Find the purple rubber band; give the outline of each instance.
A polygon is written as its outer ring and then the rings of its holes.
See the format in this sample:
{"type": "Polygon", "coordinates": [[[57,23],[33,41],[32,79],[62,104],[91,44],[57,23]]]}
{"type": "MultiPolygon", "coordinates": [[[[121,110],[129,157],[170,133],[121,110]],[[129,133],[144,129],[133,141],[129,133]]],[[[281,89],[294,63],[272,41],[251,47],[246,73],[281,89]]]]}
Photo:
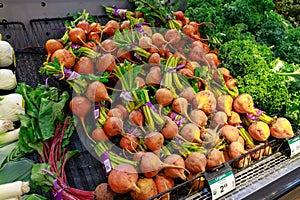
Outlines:
{"type": "Polygon", "coordinates": [[[50,85],[48,84],[49,78],[46,78],[45,81],[45,86],[48,87],[50,85]]]}
{"type": "Polygon", "coordinates": [[[145,105],[149,106],[151,109],[157,113],[158,113],[158,112],[154,105],[149,101],[150,102],[146,102],[145,105]]]}
{"type": "Polygon", "coordinates": [[[124,20],[125,18],[126,20],[126,15],[127,9],[118,9],[116,5],[113,5],[112,7],[114,10],[113,15],[119,18],[124,20]]]}
{"type": "Polygon", "coordinates": [[[130,92],[126,90],[125,90],[121,92],[120,97],[121,98],[127,101],[135,101],[135,100],[132,96],[130,92]]]}
{"type": "Polygon", "coordinates": [[[257,120],[263,113],[263,111],[258,109],[257,114],[258,115],[254,115],[247,113],[246,115],[249,119],[253,120],[257,120]]]}
{"type": "Polygon", "coordinates": [[[165,71],[167,72],[176,72],[177,69],[181,69],[181,68],[185,67],[185,64],[182,64],[175,67],[171,68],[169,68],[165,71]]]}
{"type": "Polygon", "coordinates": [[[81,48],[81,46],[76,44],[72,44],[70,45],[73,50],[79,50],[77,49],[81,48]]]}
{"type": "Polygon", "coordinates": [[[62,188],[59,186],[57,178],[56,179],[53,173],[50,171],[46,169],[42,169],[42,171],[47,173],[53,177],[54,178],[55,178],[53,181],[54,190],[57,192],[54,194],[55,199],[58,200],[63,200],[63,195],[62,193],[65,188],[62,188]]]}

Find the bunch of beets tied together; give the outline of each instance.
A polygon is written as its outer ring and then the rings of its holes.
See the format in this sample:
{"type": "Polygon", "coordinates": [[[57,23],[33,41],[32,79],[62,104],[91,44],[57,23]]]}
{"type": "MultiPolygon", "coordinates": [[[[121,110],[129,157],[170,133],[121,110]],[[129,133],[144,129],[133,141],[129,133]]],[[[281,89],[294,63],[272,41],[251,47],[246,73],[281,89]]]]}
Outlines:
{"type": "MultiPolygon", "coordinates": [[[[181,11],[171,12],[167,21],[157,21],[152,28],[148,21],[149,13],[133,12],[123,9],[105,7],[108,16],[115,17],[103,25],[94,20],[84,11],[71,23],[67,23],[65,35],[59,39],[49,39],[45,45],[48,56],[40,72],[49,76],[68,83],[73,91],[73,96],[69,105],[72,112],[80,121],[83,128],[82,134],[100,158],[107,172],[108,182],[99,185],[95,192],[97,200],[129,193],[133,199],[147,199],[173,187],[176,179],[185,181],[219,166],[226,161],[236,158],[264,144],[263,150],[253,152],[235,163],[235,167],[241,168],[250,165],[252,160],[257,160],[272,153],[267,141],[274,138],[289,138],[294,136],[290,122],[282,117],[271,117],[256,107],[250,94],[239,94],[236,80],[227,69],[218,67],[221,62],[218,58],[218,50],[210,49],[206,38],[202,38],[199,32],[200,25],[214,26],[208,22],[200,24],[189,20],[181,11]]],[[[191,189],[196,190],[204,186],[202,177],[191,183],[191,189]]],[[[170,194],[166,194],[162,198],[170,200],[170,194]]]]}

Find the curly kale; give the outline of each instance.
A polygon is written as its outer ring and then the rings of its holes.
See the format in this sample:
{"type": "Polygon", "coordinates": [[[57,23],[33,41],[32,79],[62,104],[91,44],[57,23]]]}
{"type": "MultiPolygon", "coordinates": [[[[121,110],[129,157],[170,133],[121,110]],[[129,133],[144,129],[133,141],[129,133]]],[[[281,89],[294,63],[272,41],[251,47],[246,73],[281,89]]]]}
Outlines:
{"type": "Polygon", "coordinates": [[[285,82],[281,84],[287,85],[286,86],[290,94],[290,98],[286,100],[285,104],[286,108],[285,115],[294,125],[299,127],[300,125],[300,65],[298,64],[293,64],[285,62],[279,59],[277,59],[270,63],[272,70],[272,71],[283,78],[285,78],[285,82]]]}
{"type": "Polygon", "coordinates": [[[262,68],[269,68],[268,64],[273,58],[273,54],[270,48],[266,46],[260,45],[250,40],[232,40],[225,43],[219,48],[220,52],[219,56],[222,61],[223,66],[230,70],[231,74],[235,77],[240,76],[242,77],[246,75],[262,68]]]}
{"type": "Polygon", "coordinates": [[[255,42],[255,36],[251,34],[248,30],[248,25],[243,23],[238,23],[240,24],[231,25],[227,25],[223,31],[223,40],[222,40],[224,43],[232,40],[250,40],[254,42],[255,42]]]}
{"type": "Polygon", "coordinates": [[[290,63],[300,64],[300,27],[295,28],[291,29],[290,29],[287,31],[284,39],[280,45],[274,47],[275,56],[278,57],[283,60],[290,63]]]}
{"type": "Polygon", "coordinates": [[[291,24],[286,20],[282,16],[275,12],[269,12],[267,13],[266,13],[265,17],[262,23],[260,24],[258,28],[253,34],[255,34],[259,43],[264,44],[270,46],[274,46],[281,45],[286,41],[286,37],[289,29],[293,28],[291,24]]]}
{"type": "Polygon", "coordinates": [[[291,123],[295,126],[300,127],[300,90],[298,90],[298,91],[292,94],[291,93],[291,98],[286,100],[286,110],[285,117],[289,119],[290,119],[291,123]]]}
{"type": "Polygon", "coordinates": [[[290,0],[274,0],[275,6],[275,11],[280,14],[284,16],[284,18],[292,23],[294,27],[298,27],[300,22],[300,17],[299,13],[300,9],[300,4],[299,0],[298,1],[290,0]]]}
{"type": "Polygon", "coordinates": [[[249,1],[241,0],[237,0],[235,1],[231,1],[231,2],[224,5],[224,17],[232,23],[230,24],[243,23],[248,24],[249,28],[249,29],[253,29],[257,27],[258,25],[262,23],[263,19],[264,13],[272,10],[275,6],[272,0],[253,0],[249,1]]]}
{"type": "Polygon", "coordinates": [[[287,100],[291,100],[291,96],[287,87],[284,83],[287,78],[278,75],[274,73],[266,67],[262,67],[254,71],[243,76],[238,76],[237,79],[238,86],[240,93],[247,93],[252,96],[256,106],[261,109],[270,114],[277,114],[281,115],[285,114],[285,110],[286,106],[285,105],[287,100]]]}

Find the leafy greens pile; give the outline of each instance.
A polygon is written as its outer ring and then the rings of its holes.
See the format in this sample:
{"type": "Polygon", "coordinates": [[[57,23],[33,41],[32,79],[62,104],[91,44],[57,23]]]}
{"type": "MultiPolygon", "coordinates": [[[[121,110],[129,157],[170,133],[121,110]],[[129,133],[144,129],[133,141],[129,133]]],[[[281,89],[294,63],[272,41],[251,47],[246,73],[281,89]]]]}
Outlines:
{"type": "Polygon", "coordinates": [[[188,2],[185,14],[189,18],[198,22],[212,22],[216,26],[205,26],[201,27],[201,34],[210,36],[210,47],[219,49],[219,57],[222,61],[221,66],[227,68],[233,76],[237,77],[238,87],[241,93],[247,93],[251,95],[260,108],[267,112],[284,116],[290,119],[295,126],[300,126],[300,109],[299,80],[300,58],[300,28],[294,26],[280,14],[275,11],[275,3],[271,0],[264,0],[260,1],[256,0],[245,1],[239,0],[230,1],[226,0],[192,0],[188,2]],[[282,72],[290,72],[286,75],[282,72]],[[279,62],[281,67],[277,67],[279,62]]]}

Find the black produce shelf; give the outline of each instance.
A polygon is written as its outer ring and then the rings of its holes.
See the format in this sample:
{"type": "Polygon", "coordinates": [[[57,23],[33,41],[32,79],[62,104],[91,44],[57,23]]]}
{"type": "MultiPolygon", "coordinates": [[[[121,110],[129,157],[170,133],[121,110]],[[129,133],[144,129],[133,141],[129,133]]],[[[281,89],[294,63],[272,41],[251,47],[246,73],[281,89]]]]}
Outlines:
{"type": "MultiPolygon", "coordinates": [[[[34,19],[30,20],[30,23],[35,41],[39,46],[44,47],[45,44],[48,39],[60,39],[64,34],[66,30],[65,25],[65,23],[70,22],[73,18],[69,18],[65,17],[67,18],[54,18],[34,19]]],[[[97,22],[98,22],[102,25],[104,25],[109,19],[106,15],[104,16],[94,16],[97,22]]]]}
{"type": "MultiPolygon", "coordinates": [[[[231,192],[221,197],[220,200],[265,200],[278,199],[279,197],[295,188],[296,186],[300,184],[300,154],[299,154],[292,158],[288,157],[285,153],[281,152],[277,152],[255,164],[250,166],[235,174],[236,184],[236,188],[231,192]]],[[[211,200],[211,194],[209,190],[204,190],[189,197],[184,199],[191,200],[211,200]]]]}
{"type": "MultiPolygon", "coordinates": [[[[35,86],[39,83],[43,84],[47,82],[50,86],[54,86],[69,91],[67,83],[57,81],[53,78],[48,79],[44,76],[39,74],[39,70],[46,58],[44,47],[46,40],[52,38],[61,38],[64,33],[63,25],[66,20],[71,20],[68,18],[56,18],[54,19],[35,19],[30,21],[31,29],[28,33],[23,23],[19,22],[10,22],[4,21],[0,22],[0,32],[3,36],[3,39],[11,43],[16,51],[17,66],[15,70],[18,82],[26,81],[27,85],[35,86]]],[[[244,200],[276,199],[293,189],[300,184],[300,154],[290,159],[285,152],[275,150],[273,154],[242,169],[233,169],[237,188],[219,199],[230,199],[235,200],[246,199],[244,200]]],[[[102,169],[102,165],[90,152],[87,147],[79,136],[80,129],[77,129],[71,138],[71,142],[67,148],[71,150],[76,149],[80,152],[67,162],[66,168],[68,184],[75,188],[86,190],[94,190],[99,183],[107,181],[102,169]]],[[[177,185],[172,191],[172,199],[206,200],[211,199],[211,194],[209,188],[189,194],[188,181],[177,185]]],[[[103,24],[109,19],[103,16],[98,16],[97,20],[103,24]]],[[[116,199],[131,199],[126,195],[120,195],[116,199]]],[[[31,159],[38,160],[37,155],[31,155],[31,159]]],[[[52,195],[45,194],[49,199],[52,195]]]]}

